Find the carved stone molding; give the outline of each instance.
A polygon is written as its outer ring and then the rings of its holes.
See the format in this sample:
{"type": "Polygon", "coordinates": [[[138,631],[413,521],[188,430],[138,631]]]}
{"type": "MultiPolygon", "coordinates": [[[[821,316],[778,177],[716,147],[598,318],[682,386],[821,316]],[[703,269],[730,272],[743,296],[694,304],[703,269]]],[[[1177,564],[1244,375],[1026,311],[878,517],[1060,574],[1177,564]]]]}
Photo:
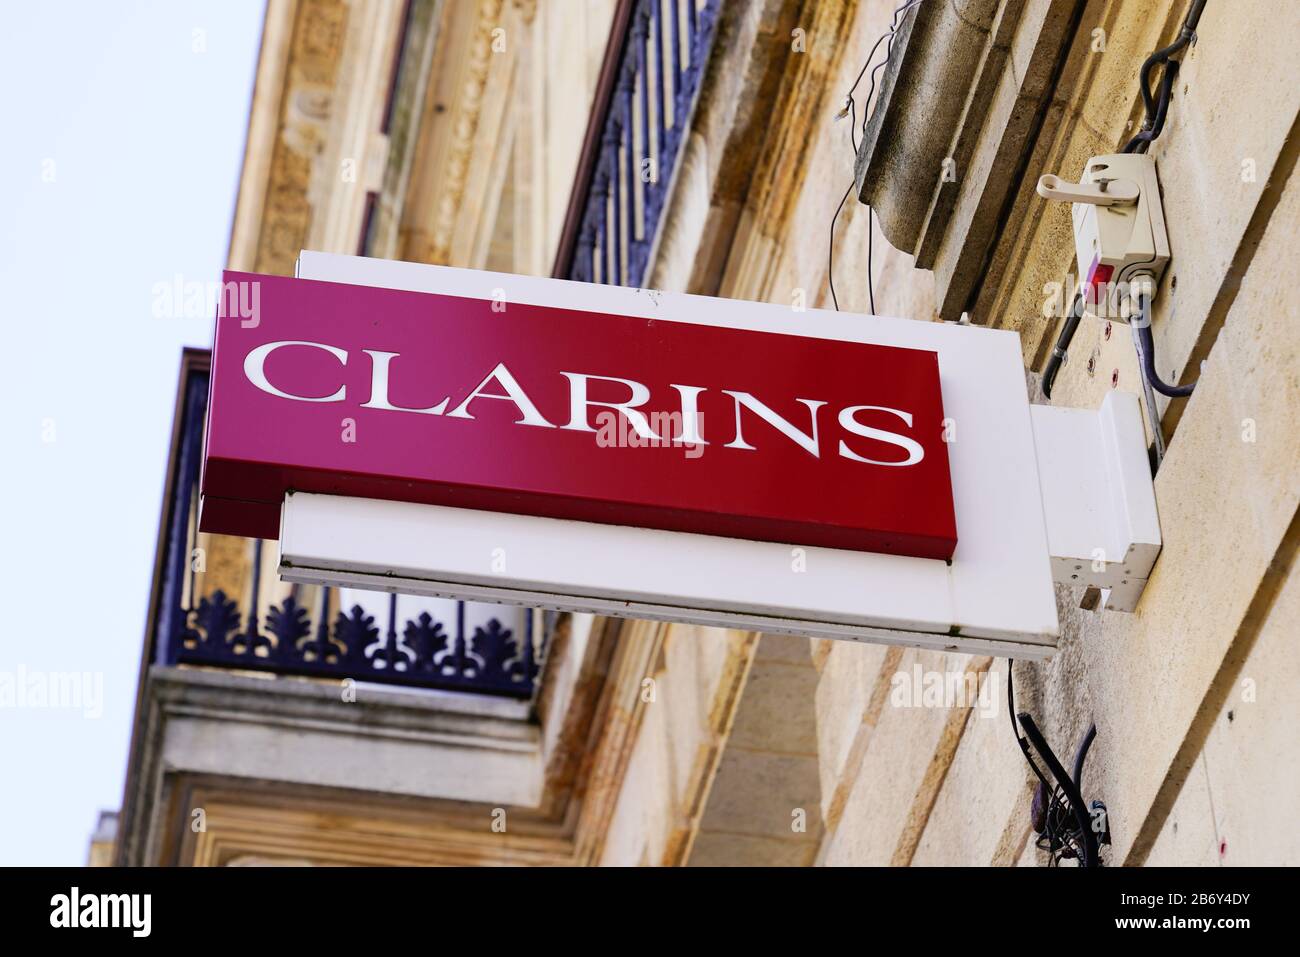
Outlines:
{"type": "MultiPolygon", "coordinates": [[[[338,67],[343,48],[348,9],[343,0],[302,0],[296,11],[285,80],[278,99],[279,121],[261,212],[253,269],[262,273],[290,275],[309,231],[312,214],[309,192],[313,163],[323,148],[328,129],[338,67]]],[[[273,91],[258,91],[258,95],[273,96],[273,91]]]]}
{"type": "Polygon", "coordinates": [[[518,13],[524,23],[529,25],[533,20],[537,10],[537,0],[512,0],[513,7],[518,13]]]}
{"type": "Polygon", "coordinates": [[[806,51],[787,60],[744,200],[745,204],[733,248],[729,250],[717,294],[732,298],[763,300],[773,298],[783,252],[791,232],[791,224],[815,154],[815,145],[824,134],[822,125],[829,102],[829,84],[842,55],[840,40],[852,26],[860,0],[819,0],[801,7],[798,22],[810,41],[806,51]]]}
{"type": "Polygon", "coordinates": [[[439,190],[435,216],[429,238],[428,258],[430,262],[445,264],[450,261],[454,234],[465,196],[493,55],[494,31],[501,26],[503,0],[479,0],[476,20],[454,110],[454,116],[447,132],[449,137],[439,190]]]}
{"type": "Polygon", "coordinates": [[[974,304],[987,277],[989,258],[1004,226],[1007,209],[1025,175],[1025,165],[1044,127],[1044,115],[1059,85],[1069,86],[1060,69],[1085,5],[1083,0],[955,0],[913,7],[900,21],[875,107],[866,125],[855,168],[857,198],[872,207],[891,246],[915,256],[916,267],[934,271],[939,317],[954,321],[969,309],[973,321],[986,324],[995,318],[974,304]]]}

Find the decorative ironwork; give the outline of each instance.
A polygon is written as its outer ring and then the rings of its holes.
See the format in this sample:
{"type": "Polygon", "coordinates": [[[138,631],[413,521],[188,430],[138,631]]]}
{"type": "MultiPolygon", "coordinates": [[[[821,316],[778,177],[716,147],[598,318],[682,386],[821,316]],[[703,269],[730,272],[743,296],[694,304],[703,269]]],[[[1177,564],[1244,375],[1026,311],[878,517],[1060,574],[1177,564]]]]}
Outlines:
{"type": "Polygon", "coordinates": [[[181,648],[185,650],[193,650],[205,644],[225,646],[229,641],[229,636],[238,628],[240,619],[237,604],[226,596],[223,591],[217,590],[212,596],[201,598],[197,608],[190,612],[187,618],[191,623],[180,632],[181,648]]]}
{"type": "Polygon", "coordinates": [[[495,617],[466,633],[465,602],[457,602],[455,624],[440,622],[426,610],[402,622],[397,613],[398,595],[387,595],[387,621],[378,622],[374,612],[359,605],[337,610],[330,622],[330,589],[322,589],[315,615],[303,603],[299,585],[258,619],[262,543],[254,541],[249,613],[243,614],[237,601],[220,589],[194,599],[195,576],[188,562],[197,538],[193,517],[209,379],[207,368],[191,368],[185,385],[180,436],[172,480],[154,660],[161,663],[217,666],[315,677],[340,678],[529,698],[533,693],[554,615],[544,615],[545,626],[535,642],[532,610],[524,611],[522,635],[495,617]]]}
{"type": "Polygon", "coordinates": [[[587,190],[572,256],[567,266],[567,278],[618,285],[641,286],[688,123],[698,95],[705,63],[716,31],[720,0],[636,0],[630,15],[612,88],[608,91],[602,127],[592,166],[579,174],[587,190]]]}
{"type": "Polygon", "coordinates": [[[476,628],[468,642],[461,636],[449,648],[444,626],[423,611],[417,619],[407,621],[399,638],[395,618],[384,636],[374,617],[358,605],[338,614],[331,628],[318,629],[313,636],[307,611],[291,596],[267,614],[260,632],[251,623],[245,632],[234,632],[230,624],[239,618],[234,603],[217,592],[189,612],[175,659],[181,663],[228,666],[285,673],[443,687],[516,694],[530,693],[537,671],[530,639],[522,647],[512,631],[495,618],[476,628]]]}

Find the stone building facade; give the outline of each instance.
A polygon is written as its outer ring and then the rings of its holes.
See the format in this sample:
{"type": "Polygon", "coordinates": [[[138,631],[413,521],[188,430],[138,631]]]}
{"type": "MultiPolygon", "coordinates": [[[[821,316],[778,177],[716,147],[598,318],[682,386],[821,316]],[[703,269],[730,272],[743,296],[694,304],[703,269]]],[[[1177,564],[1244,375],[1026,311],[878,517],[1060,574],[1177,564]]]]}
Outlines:
{"type": "MultiPolygon", "coordinates": [[[[364,684],[349,701],[336,680],[172,663],[156,656],[163,609],[156,599],[144,646],[140,701],[114,855],[117,863],[484,863],[614,865],[1042,865],[1031,775],[1007,716],[1005,659],[580,615],[546,619],[546,661],[528,699],[364,684]],[[930,697],[924,690],[945,678],[974,694],[930,697]]],[[[1069,208],[1035,194],[1040,173],[1077,179],[1089,157],[1118,152],[1144,120],[1138,70],[1148,55],[1178,38],[1189,0],[660,0],[655,22],[690,21],[677,52],[692,63],[673,163],[665,170],[641,284],[649,288],[1010,329],[1020,333],[1031,400],[1094,409],[1111,388],[1143,393],[1133,341],[1123,325],[1084,315],[1047,397],[1042,379],[1063,324],[1076,255],[1069,208]]],[[[1300,110],[1300,7],[1261,0],[1208,0],[1180,60],[1162,133],[1153,143],[1172,256],[1154,304],[1153,335],[1163,377],[1198,384],[1191,398],[1159,399],[1152,412],[1167,447],[1154,478],[1164,546],[1134,614],[1100,610],[1095,596],[1060,588],[1061,647],[1052,661],[1012,665],[1017,707],[1033,714],[1063,759],[1096,727],[1081,785],[1086,799],[1105,802],[1108,864],[1298,864],[1300,576],[1295,571],[1300,474],[1300,313],[1291,297],[1300,202],[1295,168],[1300,110]]],[[[581,225],[628,36],[655,0],[269,0],[230,251],[230,268],[289,275],[302,248],[539,275],[568,276],[583,253],[581,225]]],[[[247,540],[208,538],[206,582],[266,615],[287,592],[247,540]]]]}

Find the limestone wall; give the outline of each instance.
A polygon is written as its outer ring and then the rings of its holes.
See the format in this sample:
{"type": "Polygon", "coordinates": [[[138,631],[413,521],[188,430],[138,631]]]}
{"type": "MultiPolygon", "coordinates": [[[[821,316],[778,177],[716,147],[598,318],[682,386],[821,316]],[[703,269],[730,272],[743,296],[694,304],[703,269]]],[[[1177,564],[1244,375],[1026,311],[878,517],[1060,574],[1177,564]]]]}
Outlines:
{"type": "MultiPolygon", "coordinates": [[[[1294,808],[1300,804],[1297,678],[1296,511],[1300,485],[1300,319],[1294,297],[1300,186],[1293,178],[1300,71],[1289,45],[1300,32],[1300,9],[1250,1],[1207,6],[1196,46],[1185,59],[1168,126],[1155,149],[1174,254],[1154,318],[1162,375],[1174,380],[1190,357],[1205,357],[1199,388],[1190,401],[1162,402],[1171,445],[1155,482],[1165,546],[1140,607],[1133,615],[1080,610],[1077,595],[1062,595],[1062,654],[1046,666],[1016,667],[1025,700],[1066,760],[1091,720],[1099,732],[1089,763],[1084,796],[1106,801],[1115,845],[1105,855],[1111,863],[1300,863],[1294,808]]],[[[919,814],[925,817],[911,862],[945,864],[1039,862],[1028,840],[1028,777],[1003,709],[991,717],[885,706],[873,715],[867,685],[920,656],[847,645],[829,652],[817,694],[824,802],[843,801],[843,813],[829,816],[823,863],[902,863],[919,814]],[[934,764],[945,765],[937,796],[929,794],[934,764]],[[859,766],[845,758],[865,734],[859,766]]],[[[1066,108],[1074,114],[1061,131],[1074,165],[1057,171],[1074,176],[1087,154],[1117,149],[1130,117],[1138,57],[1169,39],[1155,28],[1182,17],[1182,4],[1089,4],[1082,26],[1104,22],[1115,39],[1098,57],[1089,80],[1066,108]]],[[[1095,407],[1107,387],[1140,389],[1128,329],[1094,322],[1081,327],[1055,393],[1059,404],[1095,407]]],[[[1070,263],[1068,208],[1045,211],[1008,295],[1042,302],[1040,279],[1070,263]]],[[[863,272],[865,221],[855,212],[840,241],[836,278],[841,297],[861,309],[862,283],[846,277],[863,272]]],[[[878,312],[903,310],[925,278],[907,274],[889,254],[877,276],[878,312]]],[[[928,655],[930,669],[956,668],[956,661],[928,655]]]]}
{"type": "MultiPolygon", "coordinates": [[[[1138,611],[1131,615],[1080,609],[1080,594],[1061,591],[1062,649],[1049,664],[1015,666],[1018,705],[1032,713],[1067,763],[1090,722],[1099,728],[1085,779],[1085,797],[1106,802],[1114,843],[1104,854],[1109,863],[1300,863],[1294,808],[1300,805],[1300,698],[1296,697],[1300,591],[1294,566],[1300,493],[1300,314],[1294,298],[1300,182],[1294,175],[1300,107],[1299,6],[1248,0],[1207,5],[1196,46],[1185,53],[1167,127],[1155,147],[1173,256],[1156,305],[1154,329],[1163,377],[1201,379],[1191,400],[1159,401],[1169,450],[1155,480],[1165,545],[1138,611]]],[[[1043,864],[1029,833],[1030,777],[1004,708],[1007,662],[845,643],[811,642],[820,839],[816,862],[824,864],[1043,864]],[[900,702],[893,693],[918,666],[923,675],[972,672],[998,696],[996,709],[970,701],[939,707],[900,702]]],[[[849,123],[832,121],[871,44],[887,28],[893,2],[787,4],[810,39],[805,50],[787,56],[780,88],[764,143],[739,213],[729,208],[738,191],[707,159],[721,148],[702,135],[664,230],[681,227],[662,255],[656,275],[667,287],[694,289],[689,263],[725,263],[717,288],[726,296],[830,307],[826,262],[831,220],[854,168],[849,123]],[[724,215],[738,227],[721,238],[703,225],[724,215]]],[[[1096,0],[1085,6],[1051,110],[1060,116],[1050,140],[1037,143],[1005,244],[1009,259],[990,314],[996,324],[1020,330],[1031,372],[1040,372],[1059,321],[1042,313],[1048,284],[1074,272],[1069,210],[1032,197],[1032,180],[1045,171],[1077,177],[1087,156],[1118,150],[1141,117],[1136,73],[1143,57],[1175,36],[1186,4],[1167,0],[1096,0]]],[[[1141,392],[1128,328],[1084,321],[1053,393],[1056,404],[1095,408],[1110,387],[1141,392]]],[[[877,228],[872,236],[876,313],[934,321],[934,278],[888,245],[877,228]]],[[[835,227],[833,275],[841,309],[867,312],[868,210],[849,197],[835,227]]],[[[1048,0],[1026,0],[1025,23],[1041,17],[1048,0]]]]}

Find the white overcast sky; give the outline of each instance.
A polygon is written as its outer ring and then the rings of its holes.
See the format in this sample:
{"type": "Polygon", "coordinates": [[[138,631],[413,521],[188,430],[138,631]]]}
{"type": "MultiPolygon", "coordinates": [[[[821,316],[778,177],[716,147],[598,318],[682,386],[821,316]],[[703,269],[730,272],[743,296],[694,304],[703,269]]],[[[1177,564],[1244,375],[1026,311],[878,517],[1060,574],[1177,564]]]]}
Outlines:
{"type": "Polygon", "coordinates": [[[0,379],[0,680],[26,672],[89,672],[103,675],[102,716],[74,711],[0,705],[0,864],[83,864],[98,812],[120,804],[180,351],[184,345],[209,345],[212,318],[153,318],[156,283],[219,280],[227,248],[263,14],[262,0],[42,0],[8,5],[0,38],[0,290],[4,295],[0,379]]]}

